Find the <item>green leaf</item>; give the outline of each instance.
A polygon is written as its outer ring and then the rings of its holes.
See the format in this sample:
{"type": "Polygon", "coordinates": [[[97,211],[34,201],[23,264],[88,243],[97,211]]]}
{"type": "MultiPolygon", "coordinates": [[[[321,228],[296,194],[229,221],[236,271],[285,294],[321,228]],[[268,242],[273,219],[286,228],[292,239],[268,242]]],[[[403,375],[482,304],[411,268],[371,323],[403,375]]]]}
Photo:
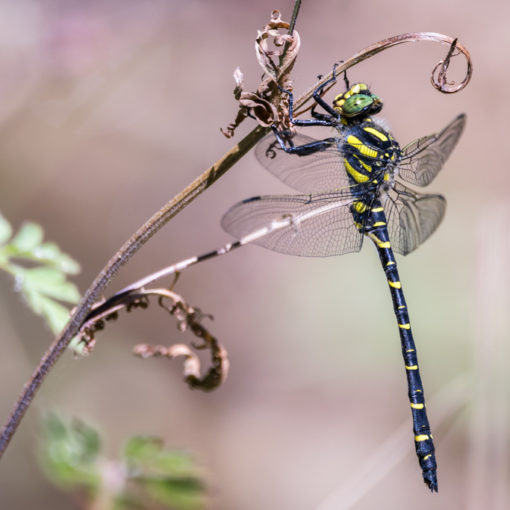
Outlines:
{"type": "Polygon", "coordinates": [[[30,222],[25,222],[12,240],[11,245],[15,247],[20,252],[28,252],[32,250],[42,242],[44,234],[42,228],[38,224],[30,222]]]}
{"type": "Polygon", "coordinates": [[[128,464],[152,473],[157,473],[161,476],[184,477],[191,475],[195,472],[195,466],[191,457],[188,453],[174,450],[165,450],[163,441],[159,438],[153,437],[136,436],[128,440],[125,447],[124,455],[128,464]]]}
{"type": "Polygon", "coordinates": [[[152,500],[169,508],[183,510],[193,510],[203,507],[204,499],[204,487],[202,482],[196,474],[197,470],[190,455],[184,452],[165,450],[163,442],[160,438],[136,436],[127,441],[124,451],[124,455],[131,479],[136,485],[145,489],[146,493],[152,500]]]}
{"type": "Polygon", "coordinates": [[[25,269],[22,284],[24,288],[34,292],[40,293],[58,300],[75,303],[79,300],[80,295],[76,287],[73,283],[66,281],[65,276],[62,272],[55,268],[45,267],[36,267],[38,268],[25,269]]]}
{"type": "MultiPolygon", "coordinates": [[[[90,352],[86,343],[82,339],[78,334],[71,340],[68,346],[69,350],[79,357],[87,355],[90,352]]],[[[67,319],[69,319],[69,314],[67,319]]]]}
{"type": "Polygon", "coordinates": [[[18,272],[17,281],[26,300],[35,313],[42,315],[49,325],[54,334],[58,334],[66,324],[69,318],[69,310],[55,299],[74,303],[79,300],[79,292],[74,284],[65,280],[65,276],[61,272],[56,269],[44,267],[27,269],[17,267],[16,270],[18,272]]]}
{"type": "Polygon", "coordinates": [[[64,421],[54,414],[49,414],[43,422],[44,438],[41,450],[41,462],[46,473],[57,485],[67,489],[86,489],[91,492],[95,492],[100,485],[101,477],[99,462],[100,439],[97,431],[80,421],[76,420],[69,422],[64,421]]]}
{"type": "Polygon", "coordinates": [[[195,510],[204,507],[204,495],[202,483],[195,478],[177,480],[167,479],[163,480],[151,479],[146,480],[144,484],[148,494],[155,501],[172,509],[177,508],[183,510],[195,510]]]}
{"type": "Polygon", "coordinates": [[[154,459],[164,446],[163,440],[159,438],[150,436],[135,436],[127,440],[124,450],[124,456],[128,462],[143,462],[154,459]]]}
{"type": "Polygon", "coordinates": [[[8,254],[12,257],[35,261],[57,268],[64,273],[75,274],[79,272],[80,268],[79,264],[68,255],[62,252],[56,244],[50,242],[42,243],[43,237],[43,229],[38,225],[32,222],[28,222],[23,224],[20,230],[11,242],[6,247],[8,254]]]}
{"type": "Polygon", "coordinates": [[[65,439],[67,435],[67,429],[65,424],[63,420],[57,415],[53,413],[48,413],[43,420],[43,434],[47,436],[48,442],[52,442],[60,441],[65,439]]]}
{"type": "Polygon", "coordinates": [[[12,233],[12,228],[8,221],[0,214],[0,244],[3,244],[11,237],[12,233]]]}
{"type": "Polygon", "coordinates": [[[70,464],[79,465],[89,465],[97,462],[100,449],[100,441],[98,432],[95,429],[81,421],[76,419],[64,421],[53,412],[43,421],[45,440],[53,459],[64,460],[70,464]]]}
{"type": "Polygon", "coordinates": [[[9,263],[9,256],[5,247],[0,247],[0,269],[5,269],[8,267],[9,263]]]}
{"type": "Polygon", "coordinates": [[[108,510],[148,510],[153,508],[173,510],[198,510],[204,508],[205,493],[203,484],[190,465],[190,455],[184,453],[165,450],[163,441],[159,438],[136,436],[127,441],[124,450],[123,461],[106,460],[100,453],[101,447],[99,436],[95,429],[77,420],[64,420],[53,414],[49,414],[44,421],[44,439],[41,458],[45,473],[60,487],[73,492],[73,497],[82,502],[84,507],[108,510]],[[182,476],[175,472],[164,473],[154,468],[154,463],[173,458],[186,458],[186,464],[190,466],[189,474],[182,476]],[[112,484],[112,473],[116,474],[112,484]],[[127,461],[131,465],[126,469],[127,461]]]}
{"type": "Polygon", "coordinates": [[[195,472],[195,466],[191,456],[185,452],[173,451],[167,451],[161,452],[155,460],[154,467],[166,474],[171,474],[174,476],[189,476],[195,472]]]}
{"type": "Polygon", "coordinates": [[[69,311],[65,306],[42,294],[27,287],[21,289],[29,305],[36,314],[42,315],[50,327],[51,331],[58,335],[69,319],[69,311]]]}
{"type": "Polygon", "coordinates": [[[35,259],[49,263],[57,268],[61,271],[68,274],[78,274],[81,266],[68,255],[60,251],[59,247],[54,243],[47,242],[35,247],[33,251],[33,255],[35,259]]]}
{"type": "MultiPolygon", "coordinates": [[[[27,302],[35,312],[43,316],[55,334],[59,333],[67,322],[69,315],[68,309],[56,300],[76,304],[80,298],[80,293],[74,284],[66,280],[66,274],[75,274],[79,272],[81,266],[68,255],[62,252],[56,244],[48,242],[42,243],[44,233],[40,226],[32,222],[25,222],[10,243],[0,246],[0,268],[14,276],[16,284],[16,289],[22,292],[27,302]],[[32,266],[37,263],[38,267],[25,267],[14,262],[13,260],[29,261],[32,266]]],[[[0,214],[0,245],[10,237],[12,230],[8,222],[0,214]]]]}

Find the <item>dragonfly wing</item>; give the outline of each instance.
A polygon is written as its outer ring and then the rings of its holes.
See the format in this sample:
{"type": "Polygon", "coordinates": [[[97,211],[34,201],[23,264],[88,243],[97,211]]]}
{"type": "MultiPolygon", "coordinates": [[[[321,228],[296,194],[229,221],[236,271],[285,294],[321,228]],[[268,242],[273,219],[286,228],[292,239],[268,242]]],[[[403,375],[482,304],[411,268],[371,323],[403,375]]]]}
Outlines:
{"type": "Polygon", "coordinates": [[[222,217],[222,226],[224,230],[238,239],[269,225],[275,220],[291,218],[288,226],[256,239],[254,243],[280,253],[303,256],[330,256],[359,251],[362,245],[363,236],[355,226],[349,206],[353,200],[352,196],[339,193],[325,193],[314,195],[295,195],[261,196],[250,198],[235,205],[222,217]]]}
{"type": "Polygon", "coordinates": [[[418,193],[396,182],[393,188],[384,193],[381,197],[386,214],[389,234],[391,243],[395,252],[406,255],[414,250],[426,240],[436,229],[442,220],[446,209],[446,201],[443,195],[418,193]]]}
{"type": "MultiPolygon", "coordinates": [[[[304,156],[299,156],[295,154],[289,154],[282,150],[275,136],[271,133],[259,142],[255,149],[255,154],[259,162],[272,174],[290,187],[302,192],[317,193],[329,190],[336,190],[349,186],[349,180],[343,164],[343,158],[337,143],[333,143],[323,150],[304,156]]],[[[314,138],[301,134],[295,134],[292,139],[294,146],[298,146],[318,141],[314,138]]]]}
{"type": "Polygon", "coordinates": [[[440,170],[452,151],[463,131],[466,120],[465,114],[460,114],[440,132],[435,134],[423,137],[410,143],[402,149],[402,157],[399,167],[398,175],[405,181],[412,184],[420,186],[426,186],[432,181],[440,170]]]}

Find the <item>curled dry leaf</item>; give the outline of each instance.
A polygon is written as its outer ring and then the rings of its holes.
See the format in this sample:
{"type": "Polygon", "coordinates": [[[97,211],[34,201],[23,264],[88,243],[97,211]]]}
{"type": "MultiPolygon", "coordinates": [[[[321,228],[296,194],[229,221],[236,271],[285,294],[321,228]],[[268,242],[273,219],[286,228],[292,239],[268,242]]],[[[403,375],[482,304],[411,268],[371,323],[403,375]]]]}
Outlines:
{"type": "Polygon", "coordinates": [[[434,87],[441,92],[449,94],[457,92],[465,87],[470,80],[472,73],[472,64],[470,55],[466,48],[458,43],[458,39],[456,38],[451,42],[449,50],[444,60],[441,60],[434,68],[431,75],[431,82],[434,87]],[[458,83],[454,81],[448,81],[446,74],[452,58],[457,56],[462,54],[466,57],[467,67],[466,74],[462,82],[458,83]]]}
{"type": "Polygon", "coordinates": [[[274,81],[279,82],[285,89],[286,83],[281,79],[290,72],[297,56],[300,45],[300,41],[299,34],[294,31],[292,35],[287,33],[283,34],[278,31],[282,29],[289,30],[290,26],[287,22],[282,21],[280,12],[276,10],[272,12],[270,23],[259,33],[255,44],[255,48],[259,64],[267,75],[274,81]],[[269,48],[271,41],[275,49],[269,48]],[[278,57],[278,61],[273,60],[274,57],[278,57]]]}
{"type": "Polygon", "coordinates": [[[239,68],[235,69],[234,76],[235,83],[234,96],[239,103],[239,110],[233,123],[220,131],[228,138],[232,137],[237,127],[248,116],[253,117],[262,127],[267,127],[277,124],[282,129],[292,129],[288,117],[288,95],[282,93],[280,88],[292,90],[292,81],[289,77],[300,47],[300,41],[299,34],[295,31],[291,34],[279,32],[283,30],[289,30],[289,23],[282,21],[280,12],[276,10],[272,12],[270,21],[258,35],[255,42],[255,48],[258,61],[264,72],[262,80],[255,92],[243,92],[243,75],[239,68]]]}
{"type": "Polygon", "coordinates": [[[182,344],[177,344],[169,346],[142,344],[135,346],[134,353],[142,358],[164,356],[171,359],[180,356],[185,356],[184,369],[184,379],[191,388],[196,388],[205,391],[210,391],[221,385],[226,378],[229,366],[227,352],[217,340],[201,323],[204,318],[212,319],[212,316],[202,313],[199,309],[189,306],[180,295],[168,289],[147,289],[143,288],[121,294],[114,299],[97,303],[91,311],[81,327],[79,335],[82,346],[82,351],[90,352],[96,343],[95,334],[105,328],[107,322],[118,318],[118,313],[122,308],[127,311],[148,309],[150,296],[157,296],[160,307],[169,313],[177,322],[177,329],[182,332],[189,330],[202,342],[189,346],[182,344]],[[204,350],[208,348],[211,352],[211,366],[203,376],[200,375],[200,360],[194,350],[204,350]]]}
{"type": "Polygon", "coordinates": [[[157,357],[165,357],[171,359],[181,356],[185,357],[183,368],[184,381],[193,389],[200,389],[204,391],[212,391],[222,384],[226,378],[228,373],[229,363],[226,350],[211,336],[211,341],[195,348],[199,349],[203,348],[207,348],[211,350],[211,366],[203,376],[201,374],[201,367],[200,360],[195,352],[189,346],[182,344],[176,344],[169,346],[142,344],[136,345],[133,350],[134,354],[142,358],[157,357]]]}

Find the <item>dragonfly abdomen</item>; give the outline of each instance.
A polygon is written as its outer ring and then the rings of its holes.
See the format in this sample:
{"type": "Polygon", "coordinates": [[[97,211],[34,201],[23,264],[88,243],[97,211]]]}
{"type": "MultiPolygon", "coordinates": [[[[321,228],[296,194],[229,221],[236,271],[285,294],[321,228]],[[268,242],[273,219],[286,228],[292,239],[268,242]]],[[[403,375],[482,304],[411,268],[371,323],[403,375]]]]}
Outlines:
{"type": "Polygon", "coordinates": [[[376,199],[370,207],[368,220],[364,228],[364,232],[375,244],[386,276],[392,299],[395,314],[399,330],[408,386],[408,395],[412,413],[415,448],[422,471],[424,481],[432,491],[437,491],[437,468],[434,444],[426,411],[423,387],[419,370],[416,348],[412,332],[407,306],[399,276],[396,262],[390,242],[385,213],[380,201],[376,199]]]}

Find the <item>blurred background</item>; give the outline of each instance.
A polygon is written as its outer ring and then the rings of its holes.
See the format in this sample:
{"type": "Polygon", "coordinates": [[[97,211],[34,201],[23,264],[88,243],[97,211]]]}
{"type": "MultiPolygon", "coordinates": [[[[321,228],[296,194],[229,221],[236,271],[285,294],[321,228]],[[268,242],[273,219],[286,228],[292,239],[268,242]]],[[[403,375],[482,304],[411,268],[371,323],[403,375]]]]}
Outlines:
{"type": "MultiPolygon", "coordinates": [[[[191,450],[206,476],[210,509],[290,508],[294,510],[385,509],[509,509],[509,359],[508,178],[505,135],[508,131],[508,67],[510,3],[503,1],[366,2],[319,0],[304,1],[297,25],[303,43],[294,71],[296,95],[312,87],[317,74],[330,72],[332,64],[383,38],[410,31],[434,31],[457,37],[473,54],[473,82],[458,95],[442,95],[431,87],[428,75],[447,49],[433,42],[399,46],[365,62],[349,72],[350,81],[366,80],[385,103],[383,114],[400,144],[439,130],[463,110],[468,116],[468,126],[450,160],[429,189],[447,196],[447,216],[437,233],[413,255],[398,260],[417,344],[439,465],[439,494],[431,495],[424,486],[414,452],[404,372],[390,297],[375,250],[367,242],[361,253],[323,259],[282,256],[252,245],[183,273],[176,290],[216,319],[207,325],[228,350],[232,368],[225,385],[211,395],[189,390],[182,382],[181,361],[141,360],[130,355],[137,342],[168,343],[187,340],[158,308],[125,316],[100,335],[93,354],[82,360],[67,352],[48,377],[0,464],[0,506],[4,509],[72,509],[70,498],[47,482],[36,463],[41,411],[52,409],[92,422],[104,432],[106,452],[114,458],[128,437],[138,433],[162,436],[169,447],[191,450]]],[[[17,228],[26,218],[42,224],[48,237],[82,264],[82,273],[74,279],[83,292],[111,256],[138,227],[255,126],[246,120],[232,141],[218,131],[233,120],[238,109],[232,95],[234,68],[242,68],[247,91],[257,88],[261,72],[253,51],[254,39],[277,7],[288,21],[294,2],[132,0],[88,1],[27,0],[0,3],[0,211],[17,228]]],[[[290,192],[248,155],[165,227],[119,272],[108,293],[172,262],[219,247],[231,239],[220,228],[221,215],[235,202],[253,195],[290,192]]],[[[7,274],[0,275],[1,356],[0,361],[0,417],[4,422],[18,393],[52,339],[49,329],[23,304],[7,274]]],[[[455,59],[450,77],[463,77],[464,59],[455,59]]]]}

